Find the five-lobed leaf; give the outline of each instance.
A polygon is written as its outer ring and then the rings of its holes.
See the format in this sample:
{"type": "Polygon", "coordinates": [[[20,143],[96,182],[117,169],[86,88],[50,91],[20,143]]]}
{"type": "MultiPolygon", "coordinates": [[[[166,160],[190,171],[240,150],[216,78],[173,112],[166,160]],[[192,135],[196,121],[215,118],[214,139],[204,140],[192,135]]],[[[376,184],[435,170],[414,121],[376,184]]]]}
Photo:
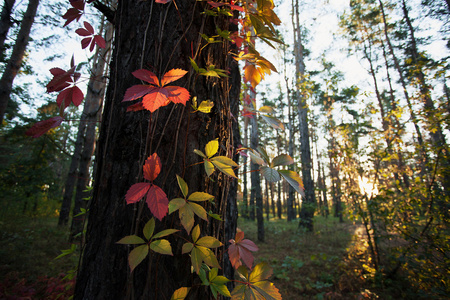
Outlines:
{"type": "Polygon", "coordinates": [[[258,251],[258,248],[255,243],[248,239],[244,239],[244,232],[239,230],[236,234],[235,239],[231,239],[229,242],[231,243],[228,249],[229,258],[231,263],[233,267],[237,269],[242,265],[241,259],[248,268],[252,269],[253,265],[254,258],[251,252],[258,251]]]}

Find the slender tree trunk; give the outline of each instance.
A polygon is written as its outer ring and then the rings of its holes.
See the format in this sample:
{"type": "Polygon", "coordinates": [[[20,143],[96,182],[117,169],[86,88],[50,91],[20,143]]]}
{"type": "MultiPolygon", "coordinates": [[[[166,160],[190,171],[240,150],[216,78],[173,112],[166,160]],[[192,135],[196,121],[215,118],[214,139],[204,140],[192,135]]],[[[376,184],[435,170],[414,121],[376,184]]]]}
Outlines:
{"type": "Polygon", "coordinates": [[[4,0],[4,1],[0,17],[0,60],[1,62],[4,58],[4,44],[7,37],[8,32],[12,24],[11,15],[15,2],[15,0],[4,0]]]}
{"type": "Polygon", "coordinates": [[[1,125],[5,114],[12,89],[13,82],[21,66],[29,38],[30,32],[32,27],[39,3],[39,0],[29,0],[28,6],[23,18],[20,29],[15,42],[11,56],[6,66],[3,74],[0,80],[0,127],[1,125]]]}
{"type": "MultiPolygon", "coordinates": [[[[243,166],[244,164],[243,171],[243,203],[242,216],[246,219],[250,218],[249,217],[249,213],[248,194],[248,175],[247,173],[248,169],[247,162],[248,160],[246,156],[243,159],[243,166]]],[[[244,117],[244,146],[248,148],[248,130],[249,120],[250,120],[248,117],[244,117]]]]}
{"type": "MultiPolygon", "coordinates": [[[[289,83],[287,77],[285,77],[286,86],[287,90],[288,110],[288,119],[289,133],[288,152],[291,157],[294,157],[294,139],[295,141],[294,135],[293,114],[293,110],[291,98],[291,92],[289,88],[289,83]]],[[[286,206],[287,204],[287,221],[289,222],[295,219],[296,215],[294,208],[295,195],[295,191],[293,187],[289,184],[288,191],[288,196],[286,206]]],[[[293,171],[293,167],[292,165],[288,167],[293,171]]]]}
{"type": "MultiPolygon", "coordinates": [[[[260,165],[254,164],[252,161],[251,166],[252,173],[251,174],[251,180],[252,192],[256,210],[257,230],[258,241],[264,242],[264,228],[263,205],[263,199],[262,195],[261,186],[260,174],[258,170],[260,165]]],[[[256,150],[259,145],[258,126],[256,115],[255,117],[251,119],[252,128],[251,135],[251,148],[256,150]]],[[[252,210],[250,214],[250,219],[252,219],[252,210]]],[[[250,95],[254,99],[254,95],[250,95]]]]}
{"type": "MultiPolygon", "coordinates": [[[[198,155],[194,154],[193,149],[203,149],[208,142],[217,138],[222,146],[217,154],[229,156],[236,152],[236,141],[232,115],[237,115],[237,104],[239,97],[239,72],[237,64],[228,54],[232,50],[227,43],[216,43],[202,49],[200,34],[215,35],[217,26],[225,30],[228,26],[234,26],[227,17],[212,17],[202,14],[202,2],[188,0],[164,5],[149,1],[128,1],[122,0],[118,3],[115,19],[116,23],[114,52],[111,67],[110,80],[106,95],[96,159],[94,187],[89,209],[86,244],[77,280],[74,299],[170,299],[173,292],[183,286],[193,286],[189,293],[190,299],[209,299],[209,292],[201,286],[193,283],[196,277],[192,276],[190,256],[181,254],[182,243],[192,238],[182,231],[177,234],[183,238],[169,236],[174,256],[151,254],[130,274],[127,259],[130,248],[116,243],[119,239],[131,234],[141,234],[143,225],[152,217],[144,202],[127,206],[124,196],[134,183],[143,181],[142,168],[145,159],[152,153],[157,153],[161,160],[161,172],[154,183],[163,189],[169,200],[177,197],[180,193],[176,178],[177,174],[185,179],[191,191],[208,192],[214,196],[214,203],[207,203],[206,209],[222,215],[225,222],[211,220],[208,224],[200,222],[201,232],[228,242],[235,235],[236,188],[224,174],[216,171],[208,178],[198,155]],[[170,104],[151,114],[146,111],[126,112],[127,105],[121,102],[127,89],[140,82],[130,74],[136,70],[150,65],[159,76],[174,68],[192,70],[189,59],[192,55],[191,48],[195,51],[194,59],[201,64],[212,63],[218,68],[230,70],[230,78],[196,77],[192,71],[173,85],[185,85],[193,95],[201,99],[209,99],[215,103],[211,114],[191,113],[190,105],[170,104]]],[[[177,216],[171,215],[156,223],[155,233],[164,229],[181,227],[177,216]]],[[[224,249],[218,248],[217,257],[224,270],[232,270],[224,260],[224,249]]],[[[228,28],[234,32],[238,28],[228,28]]]]}
{"type": "Polygon", "coordinates": [[[88,85],[88,90],[85,98],[86,116],[86,127],[83,144],[83,148],[80,159],[76,192],[74,201],[73,216],[80,215],[77,217],[73,217],[71,227],[71,237],[74,237],[83,231],[83,227],[85,216],[84,214],[78,215],[82,212],[81,209],[86,209],[86,202],[84,199],[88,198],[90,193],[86,191],[90,180],[90,169],[92,157],[94,153],[96,140],[96,133],[97,125],[100,120],[101,112],[106,85],[106,81],[105,70],[108,63],[109,52],[111,49],[113,30],[112,24],[108,23],[105,27],[105,37],[106,45],[105,49],[97,48],[96,60],[93,62],[92,75],[88,85]]]}
{"type": "Polygon", "coordinates": [[[316,202],[315,197],[314,183],[312,178],[311,169],[312,171],[311,151],[308,126],[308,108],[305,95],[302,94],[301,84],[304,79],[305,70],[303,52],[303,47],[301,33],[301,28],[299,18],[299,9],[298,0],[295,0],[293,15],[295,15],[295,22],[293,19],[294,33],[294,50],[296,70],[297,89],[296,93],[296,97],[298,101],[299,123],[300,139],[300,149],[302,169],[302,174],[305,191],[305,196],[302,202],[299,226],[304,228],[308,231],[313,231],[313,220],[316,202]]]}

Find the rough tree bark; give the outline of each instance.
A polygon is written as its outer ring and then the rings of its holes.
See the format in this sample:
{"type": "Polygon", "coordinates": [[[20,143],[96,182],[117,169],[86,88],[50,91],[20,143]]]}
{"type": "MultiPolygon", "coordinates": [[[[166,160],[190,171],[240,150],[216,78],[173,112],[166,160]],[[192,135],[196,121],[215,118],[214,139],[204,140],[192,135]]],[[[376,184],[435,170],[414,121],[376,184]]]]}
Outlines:
{"type": "Polygon", "coordinates": [[[13,82],[21,66],[29,38],[30,32],[32,27],[39,3],[39,0],[30,0],[22,21],[20,29],[15,42],[11,56],[6,66],[3,74],[0,80],[0,125],[2,124],[4,116],[10,96],[12,90],[13,82]]]}
{"type": "Polygon", "coordinates": [[[7,37],[8,32],[13,22],[12,23],[11,17],[12,9],[15,3],[15,0],[5,0],[2,9],[0,17],[0,59],[4,59],[4,44],[7,37]]]}
{"type": "MultiPolygon", "coordinates": [[[[240,84],[237,63],[228,55],[231,49],[227,43],[216,43],[201,49],[199,32],[210,36],[215,35],[217,25],[224,30],[233,24],[224,17],[211,17],[201,13],[206,2],[190,0],[173,2],[163,5],[153,1],[119,0],[116,13],[114,52],[112,57],[110,81],[106,95],[97,153],[93,195],[89,205],[88,223],[85,248],[75,290],[75,299],[169,299],[174,291],[183,286],[193,286],[189,294],[189,299],[208,299],[210,295],[191,272],[191,263],[188,255],[180,255],[184,239],[169,236],[174,256],[152,254],[130,274],[127,259],[130,248],[115,243],[126,235],[141,233],[143,225],[152,217],[147,207],[141,204],[126,205],[124,197],[131,185],[142,180],[142,167],[145,159],[155,151],[161,159],[163,169],[154,183],[164,190],[170,200],[180,195],[180,191],[176,179],[176,173],[184,178],[189,187],[189,191],[204,191],[215,196],[214,203],[208,203],[206,209],[224,216],[225,222],[212,220],[208,223],[200,222],[202,233],[214,236],[225,242],[234,237],[236,227],[236,182],[215,170],[211,179],[207,177],[199,156],[193,153],[194,148],[203,150],[208,141],[218,138],[220,143],[219,154],[229,156],[234,152],[238,142],[232,116],[237,114],[240,84]],[[160,76],[174,67],[192,71],[175,83],[189,89],[192,96],[213,101],[215,105],[210,114],[191,113],[189,102],[186,106],[170,104],[151,114],[147,111],[126,112],[127,104],[121,102],[127,89],[140,82],[130,74],[139,68],[148,68],[160,76]],[[190,67],[189,57],[194,56],[200,66],[213,64],[218,68],[230,70],[230,78],[197,77],[190,67]]],[[[157,221],[155,232],[168,228],[180,228],[178,214],[164,217],[162,222],[157,221]]],[[[220,248],[217,253],[218,259],[225,270],[232,270],[224,261],[224,249],[220,248]]],[[[177,234],[189,240],[184,230],[177,234]]]]}

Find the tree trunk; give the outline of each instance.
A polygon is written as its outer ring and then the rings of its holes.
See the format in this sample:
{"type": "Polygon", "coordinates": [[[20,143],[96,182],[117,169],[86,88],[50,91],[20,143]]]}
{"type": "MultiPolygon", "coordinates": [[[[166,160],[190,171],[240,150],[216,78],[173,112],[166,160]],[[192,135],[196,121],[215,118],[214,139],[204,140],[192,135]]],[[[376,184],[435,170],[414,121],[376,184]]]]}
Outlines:
{"type": "Polygon", "coordinates": [[[4,55],[4,44],[7,37],[8,32],[12,24],[11,16],[12,8],[14,7],[15,1],[16,0],[5,0],[3,6],[1,13],[0,20],[0,61],[1,61],[5,58],[4,55]]]}
{"type": "MultiPolygon", "coordinates": [[[[249,219],[249,212],[248,193],[248,173],[247,175],[248,168],[247,163],[248,159],[245,155],[243,158],[243,208],[241,214],[245,219],[249,219]]],[[[248,130],[249,120],[250,120],[248,117],[244,117],[244,147],[248,147],[248,130]]]]}
{"type": "Polygon", "coordinates": [[[308,125],[308,119],[307,115],[308,107],[306,102],[306,98],[302,93],[301,83],[304,79],[305,70],[302,39],[301,34],[301,28],[299,20],[299,9],[298,0],[295,0],[295,4],[293,0],[293,6],[294,46],[294,50],[296,70],[297,89],[296,94],[298,102],[299,121],[300,141],[300,150],[302,169],[302,174],[305,191],[305,196],[302,202],[299,226],[304,228],[308,231],[313,231],[313,220],[316,202],[315,197],[314,183],[312,177],[311,171],[312,167],[311,152],[308,125]]]}
{"type": "MultiPolygon", "coordinates": [[[[259,165],[252,162],[251,165],[251,187],[252,185],[251,193],[254,200],[254,205],[256,209],[257,231],[258,241],[264,241],[264,228],[263,205],[263,200],[261,187],[261,183],[259,169],[259,165]]],[[[252,128],[251,133],[251,149],[257,149],[259,145],[258,126],[257,120],[256,116],[251,119],[252,128]]],[[[252,208],[250,215],[250,219],[251,219],[254,220],[254,211],[252,208]],[[253,213],[253,219],[252,218],[252,211],[253,213]]],[[[254,92],[250,97],[255,98],[254,92]]]]}
{"type": "MultiPolygon", "coordinates": [[[[184,229],[176,234],[181,237],[168,236],[174,256],[160,255],[153,252],[130,274],[127,257],[131,248],[115,243],[126,235],[135,234],[142,235],[142,228],[152,215],[143,202],[127,206],[124,196],[134,183],[143,181],[142,168],[145,159],[152,153],[157,153],[162,163],[161,172],[154,182],[172,199],[180,195],[176,174],[184,178],[191,192],[200,191],[214,195],[214,203],[207,203],[205,208],[223,216],[225,223],[212,219],[208,223],[200,222],[202,233],[227,241],[235,235],[236,202],[236,183],[230,184],[230,178],[216,170],[209,179],[198,155],[194,154],[193,149],[203,149],[209,141],[218,138],[220,145],[218,155],[229,155],[235,153],[237,147],[232,115],[237,115],[240,85],[238,79],[239,73],[237,63],[227,55],[231,50],[228,43],[216,43],[202,49],[200,33],[210,36],[216,34],[216,25],[224,30],[233,25],[226,17],[210,17],[202,13],[205,3],[192,0],[174,2],[164,5],[149,1],[138,1],[120,0],[118,4],[115,19],[115,44],[109,85],[106,95],[96,159],[94,187],[89,209],[86,244],[75,290],[75,299],[169,299],[174,291],[183,286],[192,286],[188,299],[209,299],[210,295],[191,272],[190,256],[181,254],[182,239],[191,240],[184,229]],[[146,111],[126,112],[127,104],[121,102],[127,89],[140,82],[130,74],[141,67],[151,68],[158,76],[174,68],[179,68],[192,71],[174,84],[188,87],[192,96],[213,101],[215,106],[210,114],[191,113],[190,105],[170,104],[152,113],[146,111]],[[230,71],[230,78],[196,77],[190,66],[189,57],[194,56],[199,65],[213,64],[218,68],[230,71]]],[[[170,228],[181,228],[177,213],[164,218],[162,222],[156,221],[155,232],[170,228]]],[[[216,254],[224,270],[232,270],[224,260],[224,248],[220,247],[216,254]]]]}
{"type": "Polygon", "coordinates": [[[96,131],[97,125],[100,120],[102,106],[105,92],[106,84],[105,68],[108,62],[109,53],[111,49],[113,26],[108,23],[105,29],[105,36],[106,46],[104,49],[98,48],[96,58],[93,64],[93,76],[89,81],[87,93],[85,98],[86,118],[86,128],[84,137],[83,148],[81,153],[79,165],[77,185],[74,203],[73,216],[80,215],[77,217],[73,217],[71,227],[71,238],[82,232],[85,218],[83,214],[79,215],[86,206],[84,199],[88,198],[90,193],[86,191],[91,177],[90,172],[91,160],[94,153],[96,140],[96,131]]]}
{"type": "Polygon", "coordinates": [[[20,29],[15,42],[11,56],[6,66],[3,74],[0,80],[0,127],[1,125],[5,114],[12,89],[13,82],[21,66],[31,30],[39,3],[39,0],[29,0],[28,6],[23,18],[20,29]]]}

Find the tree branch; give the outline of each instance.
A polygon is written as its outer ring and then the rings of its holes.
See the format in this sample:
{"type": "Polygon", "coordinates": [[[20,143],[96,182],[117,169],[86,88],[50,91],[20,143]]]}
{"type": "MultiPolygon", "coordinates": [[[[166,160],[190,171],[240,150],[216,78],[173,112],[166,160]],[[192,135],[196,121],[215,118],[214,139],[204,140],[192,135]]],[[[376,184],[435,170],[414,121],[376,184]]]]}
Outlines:
{"type": "Polygon", "coordinates": [[[110,23],[115,24],[115,10],[113,10],[109,7],[97,0],[93,2],[94,7],[102,13],[110,23]]]}

